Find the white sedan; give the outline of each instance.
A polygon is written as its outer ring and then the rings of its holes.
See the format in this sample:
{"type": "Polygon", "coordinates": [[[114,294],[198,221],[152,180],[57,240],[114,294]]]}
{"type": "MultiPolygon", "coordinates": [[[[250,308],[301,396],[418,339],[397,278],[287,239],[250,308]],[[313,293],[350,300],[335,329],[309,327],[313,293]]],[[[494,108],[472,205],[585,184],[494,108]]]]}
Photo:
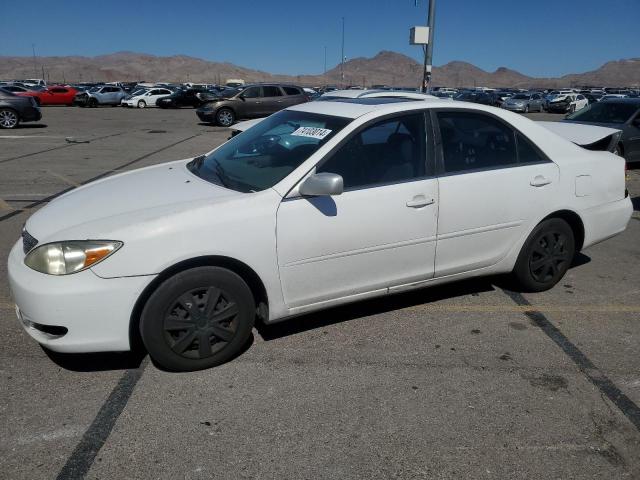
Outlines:
{"type": "MultiPolygon", "coordinates": [[[[8,259],[8,273],[19,319],[29,335],[49,349],[64,352],[129,351],[139,334],[153,360],[170,370],[204,369],[228,360],[244,346],[256,319],[269,323],[332,306],[481,275],[510,274],[520,289],[533,292],[552,288],[564,275],[577,252],[625,230],[633,206],[625,190],[625,160],[607,151],[590,151],[515,113],[475,104],[423,98],[346,98],[300,104],[266,118],[205,155],[115,175],[64,194],[31,216],[8,259]]],[[[618,131],[576,124],[569,133],[587,142],[618,131]]]]}
{"type": "Polygon", "coordinates": [[[171,90],[164,88],[153,88],[148,90],[136,92],[129,98],[123,99],[120,103],[124,106],[141,108],[150,107],[155,107],[158,99],[171,95],[173,93],[171,90]]]}

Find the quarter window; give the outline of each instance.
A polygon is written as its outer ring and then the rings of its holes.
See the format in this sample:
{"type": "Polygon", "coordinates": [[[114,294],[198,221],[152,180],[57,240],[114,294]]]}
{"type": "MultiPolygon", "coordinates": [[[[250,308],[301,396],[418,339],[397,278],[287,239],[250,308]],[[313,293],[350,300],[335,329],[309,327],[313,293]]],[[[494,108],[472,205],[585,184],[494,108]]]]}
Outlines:
{"type": "Polygon", "coordinates": [[[517,149],[518,157],[518,161],[520,164],[543,163],[548,161],[530,141],[517,131],[516,133],[517,149]]]}
{"type": "Polygon", "coordinates": [[[426,176],[425,129],[424,115],[419,113],[380,121],[354,135],[336,153],[317,169],[318,172],[327,172],[339,174],[343,177],[345,190],[380,184],[399,182],[420,178],[426,176]]]}
{"type": "Polygon", "coordinates": [[[287,95],[300,95],[301,93],[302,92],[298,89],[294,87],[290,87],[285,86],[283,89],[287,95]]]}
{"type": "Polygon", "coordinates": [[[507,167],[517,164],[517,158],[514,131],[493,117],[482,114],[470,112],[437,112],[442,143],[442,147],[445,173],[457,173],[474,170],[507,167]]]}

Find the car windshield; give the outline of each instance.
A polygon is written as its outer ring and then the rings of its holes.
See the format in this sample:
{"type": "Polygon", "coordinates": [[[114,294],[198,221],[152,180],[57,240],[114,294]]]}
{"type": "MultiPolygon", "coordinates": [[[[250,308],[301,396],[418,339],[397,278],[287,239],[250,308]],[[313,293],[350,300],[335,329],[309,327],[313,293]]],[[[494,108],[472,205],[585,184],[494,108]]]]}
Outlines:
{"type": "Polygon", "coordinates": [[[592,104],[588,107],[568,116],[566,119],[581,122],[586,122],[609,123],[621,124],[627,122],[631,117],[639,108],[638,104],[617,102],[601,102],[592,104]]]}
{"type": "Polygon", "coordinates": [[[517,94],[512,97],[514,99],[529,99],[530,96],[526,94],[517,94]]]}
{"type": "Polygon", "coordinates": [[[132,97],[137,96],[144,94],[147,90],[148,89],[138,89],[134,91],[131,94],[132,97]]]}
{"type": "Polygon", "coordinates": [[[198,157],[188,164],[189,170],[199,177],[230,189],[247,193],[263,190],[271,187],[283,179],[349,123],[351,119],[309,113],[285,110],[271,116],[241,134],[234,137],[214,151],[205,156],[198,157]]]}
{"type": "Polygon", "coordinates": [[[99,92],[102,87],[98,86],[96,86],[91,88],[87,91],[90,93],[94,93],[99,92]]]}

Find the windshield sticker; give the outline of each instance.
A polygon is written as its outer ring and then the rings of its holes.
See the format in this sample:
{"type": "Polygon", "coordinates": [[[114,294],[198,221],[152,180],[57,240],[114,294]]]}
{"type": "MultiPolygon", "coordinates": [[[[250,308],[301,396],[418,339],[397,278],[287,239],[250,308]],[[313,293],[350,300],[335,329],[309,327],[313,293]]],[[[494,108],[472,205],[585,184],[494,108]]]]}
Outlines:
{"type": "Polygon", "coordinates": [[[297,136],[308,137],[317,139],[322,140],[333,131],[328,129],[313,127],[300,127],[290,134],[293,136],[297,136]]]}

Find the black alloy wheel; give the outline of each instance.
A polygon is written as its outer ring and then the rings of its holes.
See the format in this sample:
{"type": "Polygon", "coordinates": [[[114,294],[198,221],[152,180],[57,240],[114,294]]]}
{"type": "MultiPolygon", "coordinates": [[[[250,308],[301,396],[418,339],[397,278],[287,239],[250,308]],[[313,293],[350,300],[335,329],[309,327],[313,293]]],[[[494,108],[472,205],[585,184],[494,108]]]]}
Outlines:
{"type": "Polygon", "coordinates": [[[512,273],[519,287],[525,291],[536,292],[548,290],[554,286],[565,274],[571,265],[575,254],[575,237],[573,231],[565,220],[558,218],[551,218],[540,223],[532,232],[526,241],[519,255],[512,273]]]}
{"type": "Polygon", "coordinates": [[[203,359],[211,356],[226,346],[235,336],[237,325],[238,307],[229,294],[213,286],[198,288],[186,292],[175,300],[166,312],[163,323],[165,339],[172,351],[187,358],[203,359]]]}
{"type": "Polygon", "coordinates": [[[253,296],[247,284],[234,272],[219,267],[199,267],[179,273],[162,283],[150,297],[143,311],[140,324],[140,330],[143,341],[150,355],[157,364],[171,371],[191,371],[211,367],[227,361],[242,349],[250,335],[256,312],[253,296]]]}

